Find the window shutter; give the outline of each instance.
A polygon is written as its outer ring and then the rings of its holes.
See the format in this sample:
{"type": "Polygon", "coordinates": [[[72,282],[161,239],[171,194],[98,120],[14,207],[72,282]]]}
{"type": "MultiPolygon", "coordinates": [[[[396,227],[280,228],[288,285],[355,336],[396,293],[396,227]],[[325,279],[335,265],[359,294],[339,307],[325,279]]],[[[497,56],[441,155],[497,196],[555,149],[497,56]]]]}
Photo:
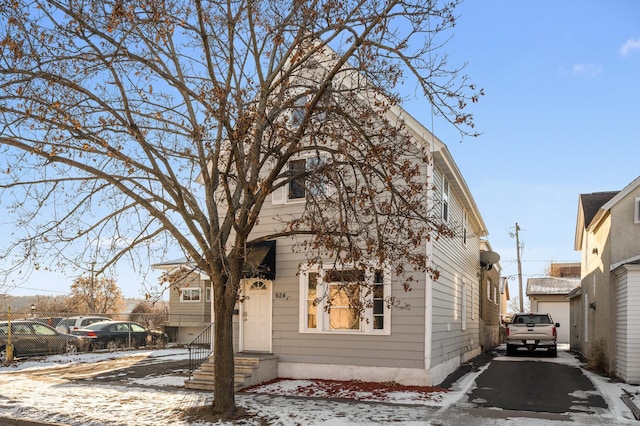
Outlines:
{"type": "Polygon", "coordinates": [[[280,205],[285,203],[285,200],[286,186],[282,187],[274,190],[271,195],[272,203],[274,205],[280,205]]]}

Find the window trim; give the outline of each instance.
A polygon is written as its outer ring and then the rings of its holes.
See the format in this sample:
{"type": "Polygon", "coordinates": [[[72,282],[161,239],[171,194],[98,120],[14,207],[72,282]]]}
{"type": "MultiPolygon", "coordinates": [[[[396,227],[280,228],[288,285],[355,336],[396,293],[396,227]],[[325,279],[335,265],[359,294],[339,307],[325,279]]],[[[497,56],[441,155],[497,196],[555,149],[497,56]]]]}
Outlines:
{"type": "Polygon", "coordinates": [[[634,223],[636,224],[640,224],[640,197],[635,197],[634,202],[634,223]]]}
{"type": "Polygon", "coordinates": [[[449,203],[450,187],[447,179],[443,176],[442,193],[441,215],[444,223],[448,223],[450,215],[450,207],[449,203]]]}
{"type": "Polygon", "coordinates": [[[461,317],[460,315],[461,321],[461,331],[467,331],[467,296],[468,290],[466,282],[462,281],[461,296],[461,317]]]}
{"type": "MultiPolygon", "coordinates": [[[[318,191],[324,191],[327,196],[331,196],[335,191],[330,182],[327,181],[321,182],[322,187],[308,187],[307,183],[302,183],[302,188],[304,192],[304,196],[293,198],[291,196],[291,185],[298,180],[295,180],[288,183],[285,187],[285,191],[284,204],[294,204],[306,202],[309,192],[318,191]]],[[[319,166],[329,163],[331,159],[330,155],[323,154],[317,155],[315,154],[311,155],[304,155],[294,158],[289,161],[288,166],[294,162],[305,161],[305,172],[310,169],[309,165],[311,164],[319,166]]]]}
{"type": "MultiPolygon", "coordinates": [[[[300,293],[299,308],[299,332],[307,334],[337,334],[360,335],[391,335],[391,309],[387,303],[383,303],[383,329],[374,329],[374,318],[380,314],[374,314],[374,291],[367,295],[372,306],[365,308],[359,329],[346,329],[342,330],[330,329],[329,320],[329,314],[325,309],[330,283],[323,281],[327,271],[317,264],[302,266],[299,275],[299,289],[300,293]],[[317,274],[316,295],[320,300],[316,306],[316,328],[308,328],[308,321],[309,305],[308,290],[309,276],[313,273],[317,274]],[[323,298],[317,295],[326,295],[323,298]]],[[[383,300],[387,300],[391,295],[391,272],[389,267],[382,267],[383,300]]],[[[342,265],[336,269],[341,270],[355,269],[354,265],[342,265]]],[[[374,274],[369,271],[365,271],[367,281],[375,279],[374,274]]]]}
{"type": "Polygon", "coordinates": [[[463,211],[463,234],[462,239],[463,245],[467,246],[468,236],[468,217],[466,208],[464,208],[463,211]]]}
{"type": "Polygon", "coordinates": [[[180,303],[198,303],[202,302],[202,289],[199,287],[186,287],[184,288],[180,288],[180,303]],[[197,300],[193,300],[193,295],[190,299],[186,300],[184,299],[185,293],[189,293],[196,292],[196,290],[198,294],[198,298],[197,300]]]}

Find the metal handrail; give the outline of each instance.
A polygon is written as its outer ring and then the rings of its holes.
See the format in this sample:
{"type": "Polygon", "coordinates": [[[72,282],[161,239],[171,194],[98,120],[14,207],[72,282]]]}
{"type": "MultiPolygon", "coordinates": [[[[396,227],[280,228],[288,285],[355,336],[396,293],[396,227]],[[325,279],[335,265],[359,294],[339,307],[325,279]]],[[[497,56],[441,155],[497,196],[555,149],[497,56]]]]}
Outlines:
{"type": "Polygon", "coordinates": [[[193,371],[199,367],[213,352],[212,336],[211,329],[213,325],[213,321],[186,346],[189,352],[189,381],[191,378],[193,371]]]}

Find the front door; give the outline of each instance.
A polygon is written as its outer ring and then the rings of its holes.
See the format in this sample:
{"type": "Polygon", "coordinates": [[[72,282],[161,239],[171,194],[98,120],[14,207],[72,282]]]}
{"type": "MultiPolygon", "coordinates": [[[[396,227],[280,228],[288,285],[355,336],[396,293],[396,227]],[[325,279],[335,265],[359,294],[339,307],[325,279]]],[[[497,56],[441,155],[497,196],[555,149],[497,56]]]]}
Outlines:
{"type": "Polygon", "coordinates": [[[241,323],[240,327],[241,337],[240,351],[271,352],[271,335],[272,283],[270,280],[254,279],[245,279],[243,287],[243,296],[244,300],[241,304],[241,323]]]}

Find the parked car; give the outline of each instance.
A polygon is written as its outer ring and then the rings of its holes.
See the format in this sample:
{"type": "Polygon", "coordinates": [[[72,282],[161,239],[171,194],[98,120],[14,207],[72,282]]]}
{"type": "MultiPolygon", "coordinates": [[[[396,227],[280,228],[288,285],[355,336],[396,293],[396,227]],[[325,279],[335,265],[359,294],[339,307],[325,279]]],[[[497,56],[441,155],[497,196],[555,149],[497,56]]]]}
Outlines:
{"type": "Polygon", "coordinates": [[[104,316],[74,316],[72,317],[68,317],[63,319],[57,324],[56,329],[61,333],[65,333],[69,334],[71,331],[83,328],[94,323],[102,321],[110,321],[111,318],[104,316]]]}
{"type": "Polygon", "coordinates": [[[72,335],[81,336],[89,342],[88,350],[103,349],[113,350],[125,347],[132,347],[137,348],[143,346],[164,344],[167,339],[166,333],[150,330],[138,323],[129,321],[102,321],[90,325],[84,328],[72,330],[72,335]]]}
{"type": "MultiPolygon", "coordinates": [[[[11,322],[11,342],[13,346],[13,354],[14,358],[55,354],[74,354],[84,350],[87,346],[85,340],[80,337],[61,333],[49,326],[38,321],[20,320],[11,322]]],[[[6,362],[7,358],[7,352],[6,348],[8,341],[8,322],[3,320],[0,324],[0,362],[6,362]]]]}
{"type": "Polygon", "coordinates": [[[525,348],[529,351],[534,351],[539,348],[546,348],[551,356],[557,356],[557,328],[561,325],[558,323],[554,323],[552,318],[549,314],[543,313],[515,313],[511,321],[506,327],[506,342],[507,356],[514,355],[519,348],[525,348]]]}

